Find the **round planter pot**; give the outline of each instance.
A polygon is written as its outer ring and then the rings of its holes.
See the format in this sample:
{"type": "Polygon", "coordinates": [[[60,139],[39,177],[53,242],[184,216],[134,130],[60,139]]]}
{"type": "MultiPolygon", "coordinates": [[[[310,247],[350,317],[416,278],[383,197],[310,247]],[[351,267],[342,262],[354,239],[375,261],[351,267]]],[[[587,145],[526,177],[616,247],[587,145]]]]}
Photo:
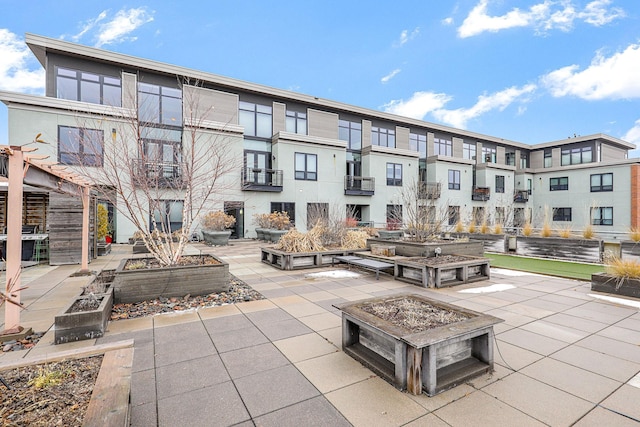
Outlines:
{"type": "Polygon", "coordinates": [[[277,243],[280,239],[280,237],[288,232],[288,230],[279,230],[271,229],[270,232],[270,239],[272,243],[277,243]]]}
{"type": "Polygon", "coordinates": [[[229,238],[231,234],[231,230],[227,230],[223,231],[202,231],[204,241],[208,244],[216,246],[223,246],[228,245],[229,238]]]}
{"type": "Polygon", "coordinates": [[[257,236],[257,240],[266,240],[265,237],[265,228],[257,228],[255,229],[257,236]]]}

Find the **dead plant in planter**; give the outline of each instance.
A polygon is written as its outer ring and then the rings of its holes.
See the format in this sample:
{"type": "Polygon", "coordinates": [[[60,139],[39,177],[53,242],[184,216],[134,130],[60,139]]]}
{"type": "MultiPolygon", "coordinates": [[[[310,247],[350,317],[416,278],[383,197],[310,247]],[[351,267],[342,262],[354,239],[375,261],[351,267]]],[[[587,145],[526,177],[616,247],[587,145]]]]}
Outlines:
{"type": "Polygon", "coordinates": [[[606,273],[614,277],[617,291],[627,279],[640,279],[640,262],[633,260],[626,260],[615,257],[608,260],[605,269],[606,273]]]}

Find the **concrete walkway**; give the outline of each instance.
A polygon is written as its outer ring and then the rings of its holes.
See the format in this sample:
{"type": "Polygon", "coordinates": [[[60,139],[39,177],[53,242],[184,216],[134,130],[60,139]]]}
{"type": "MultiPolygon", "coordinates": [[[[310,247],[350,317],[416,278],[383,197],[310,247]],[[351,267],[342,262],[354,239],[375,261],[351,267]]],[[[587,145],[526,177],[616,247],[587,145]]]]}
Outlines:
{"type": "MultiPolygon", "coordinates": [[[[309,277],[314,273],[342,268],[283,272],[261,263],[257,242],[233,242],[230,247],[218,248],[196,245],[190,250],[215,253],[230,263],[230,271],[266,296],[266,300],[110,323],[108,335],[97,340],[97,344],[133,338],[135,342],[131,403],[132,426],[216,425],[335,426],[347,425],[366,426],[460,426],[533,425],[623,426],[640,424],[640,301],[629,299],[609,303],[590,291],[589,283],[496,269],[492,269],[492,280],[441,290],[426,290],[397,281],[384,273],[377,281],[374,273],[357,270],[358,278],[309,277]],[[399,391],[341,352],[341,320],[332,304],[400,292],[419,293],[506,320],[496,327],[495,372],[433,397],[411,395],[399,391]]],[[[52,325],[58,300],[79,286],[80,278],[59,279],[79,268],[75,267],[31,267],[50,269],[44,276],[32,279],[33,294],[27,294],[29,305],[22,318],[42,329],[52,325]]],[[[0,365],[10,360],[95,344],[89,341],[54,346],[51,330],[33,350],[0,354],[0,365]]],[[[91,264],[92,269],[113,268],[120,258],[130,254],[130,246],[123,245],[91,264]]]]}

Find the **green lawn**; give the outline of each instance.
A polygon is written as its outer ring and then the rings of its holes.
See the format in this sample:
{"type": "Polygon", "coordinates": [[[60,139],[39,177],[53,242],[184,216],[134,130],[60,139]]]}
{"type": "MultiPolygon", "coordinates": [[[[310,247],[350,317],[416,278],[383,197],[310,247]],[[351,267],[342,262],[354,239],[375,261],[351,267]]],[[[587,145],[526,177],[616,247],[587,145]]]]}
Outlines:
{"type": "Polygon", "coordinates": [[[490,265],[493,267],[524,271],[529,272],[556,276],[580,280],[590,281],[592,273],[604,272],[604,265],[589,264],[537,258],[530,258],[508,255],[489,253],[484,255],[491,260],[490,265]]]}

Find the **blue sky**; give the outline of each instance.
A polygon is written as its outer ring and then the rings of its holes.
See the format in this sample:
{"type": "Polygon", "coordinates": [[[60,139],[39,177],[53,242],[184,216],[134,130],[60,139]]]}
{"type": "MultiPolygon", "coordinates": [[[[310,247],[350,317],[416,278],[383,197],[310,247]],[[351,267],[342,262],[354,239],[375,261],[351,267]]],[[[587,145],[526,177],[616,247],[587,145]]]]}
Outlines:
{"type": "MultiPolygon", "coordinates": [[[[29,32],[191,68],[364,107],[389,112],[529,144],[560,140],[571,136],[604,133],[640,145],[640,2],[633,0],[493,0],[363,2],[347,1],[200,1],[131,3],[127,2],[0,0],[0,90],[30,93],[44,93],[43,71],[24,43],[24,33],[29,32]]],[[[0,144],[7,144],[6,106],[0,104],[0,144]]]]}

